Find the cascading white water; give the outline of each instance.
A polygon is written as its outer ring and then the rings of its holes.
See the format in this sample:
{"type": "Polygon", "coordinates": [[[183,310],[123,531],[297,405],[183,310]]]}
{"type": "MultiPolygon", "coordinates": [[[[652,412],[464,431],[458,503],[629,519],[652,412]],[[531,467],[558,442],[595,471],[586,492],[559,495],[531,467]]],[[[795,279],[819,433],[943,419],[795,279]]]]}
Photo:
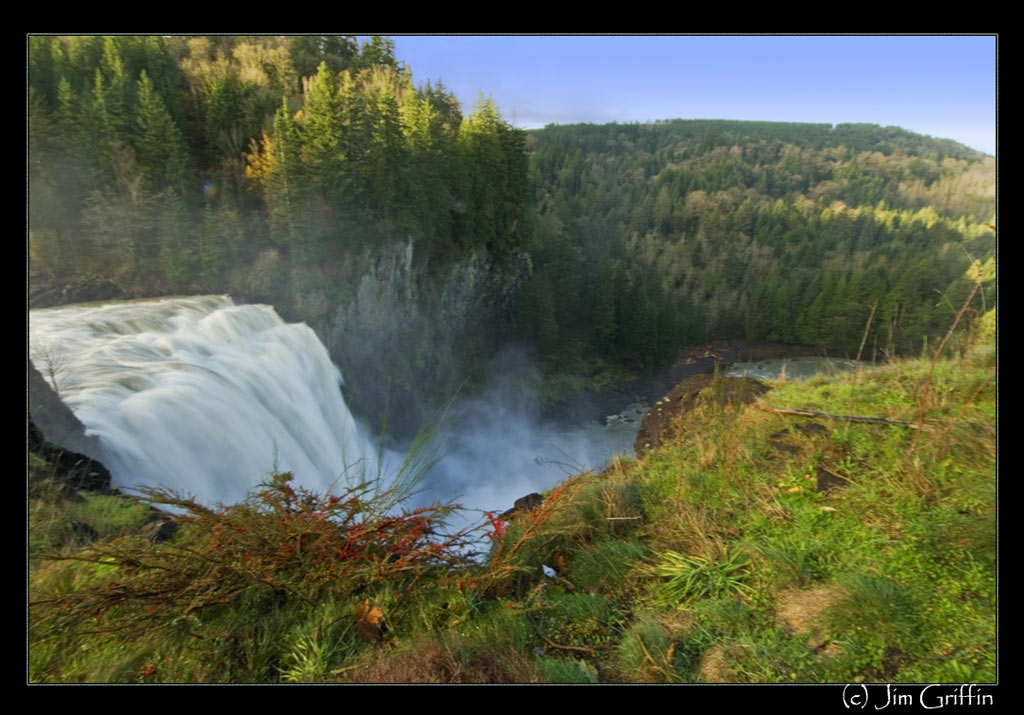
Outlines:
{"type": "Polygon", "coordinates": [[[341,375],[312,329],[303,324],[287,324],[267,305],[235,305],[228,296],[203,296],[99,305],[75,306],[31,311],[29,318],[30,358],[40,372],[101,445],[101,460],[110,470],[116,487],[163,486],[196,496],[201,503],[236,502],[275,469],[292,472],[298,484],[323,493],[335,485],[362,480],[364,466],[374,462],[375,450],[360,432],[340,393],[341,375]]]}

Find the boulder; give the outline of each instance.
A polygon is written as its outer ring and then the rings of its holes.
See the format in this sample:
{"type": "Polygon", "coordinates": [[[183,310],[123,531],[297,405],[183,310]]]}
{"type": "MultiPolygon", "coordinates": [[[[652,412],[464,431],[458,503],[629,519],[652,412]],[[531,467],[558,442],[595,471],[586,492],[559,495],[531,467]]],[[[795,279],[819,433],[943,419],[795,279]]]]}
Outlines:
{"type": "Polygon", "coordinates": [[[139,529],[139,533],[145,537],[152,543],[160,543],[168,540],[173,537],[177,530],[177,525],[173,520],[167,519],[157,519],[147,523],[139,529]]]}
{"type": "Polygon", "coordinates": [[[118,286],[108,279],[96,276],[76,276],[68,278],[49,277],[34,272],[30,277],[29,286],[29,304],[32,309],[60,306],[78,303],[125,299],[130,297],[118,286]]]}
{"type": "Polygon", "coordinates": [[[638,458],[643,456],[647,451],[657,448],[671,436],[674,421],[706,399],[721,405],[741,402],[745,404],[751,403],[771,388],[752,378],[734,378],[702,374],[690,377],[677,384],[666,396],[657,401],[643,417],[634,448],[638,458]]]}
{"type": "Polygon", "coordinates": [[[532,493],[516,500],[513,508],[501,514],[501,518],[506,520],[511,517],[519,513],[533,510],[540,506],[543,501],[543,496],[538,493],[532,493]]]}
{"type": "Polygon", "coordinates": [[[30,482],[48,478],[58,485],[62,491],[70,493],[79,490],[86,490],[107,494],[118,493],[111,485],[111,475],[104,465],[86,455],[62,448],[46,440],[34,423],[30,421],[28,427],[28,447],[30,452],[43,458],[49,465],[46,470],[33,468],[29,470],[30,482]]]}
{"type": "Polygon", "coordinates": [[[816,491],[820,493],[825,493],[839,487],[846,486],[847,481],[841,477],[821,467],[817,467],[817,484],[816,491]]]}
{"type": "Polygon", "coordinates": [[[45,460],[47,468],[29,467],[30,482],[46,479],[51,480],[69,494],[81,489],[110,494],[118,493],[111,485],[111,475],[105,466],[97,460],[100,450],[98,438],[85,434],[85,428],[29,361],[27,366],[28,404],[27,447],[29,452],[45,460]]]}

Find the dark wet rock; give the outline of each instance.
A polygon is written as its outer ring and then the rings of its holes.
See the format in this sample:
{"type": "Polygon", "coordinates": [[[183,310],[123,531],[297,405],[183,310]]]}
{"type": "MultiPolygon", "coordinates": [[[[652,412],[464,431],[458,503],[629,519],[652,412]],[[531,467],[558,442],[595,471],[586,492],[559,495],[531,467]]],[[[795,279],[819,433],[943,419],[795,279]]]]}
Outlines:
{"type": "Polygon", "coordinates": [[[177,531],[178,527],[176,523],[169,519],[158,519],[147,523],[139,529],[139,533],[154,544],[166,541],[173,537],[177,531]]]}
{"type": "Polygon", "coordinates": [[[805,434],[811,436],[827,436],[831,433],[826,427],[818,423],[812,422],[806,423],[808,424],[801,425],[796,428],[805,434]]]}
{"type": "Polygon", "coordinates": [[[46,468],[30,468],[30,481],[50,480],[57,484],[63,492],[86,490],[102,493],[117,493],[110,486],[110,474],[105,466],[83,454],[63,449],[46,440],[34,423],[30,421],[28,427],[28,443],[29,451],[45,460],[48,464],[46,468]]]}
{"type": "Polygon", "coordinates": [[[532,493],[516,500],[512,509],[508,510],[501,515],[501,519],[507,519],[519,513],[533,510],[540,506],[543,501],[543,496],[538,493],[532,493]]]}
{"type": "Polygon", "coordinates": [[[53,365],[46,365],[46,356],[36,356],[37,360],[44,364],[34,365],[32,359],[27,361],[28,407],[28,418],[33,427],[29,435],[29,449],[33,450],[44,442],[52,443],[52,446],[78,453],[95,460],[99,457],[100,448],[98,437],[85,435],[85,427],[67,406],[44,378],[39,370],[56,369],[53,365]]]}
{"type": "Polygon", "coordinates": [[[96,436],[87,436],[83,425],[43,378],[32,362],[27,362],[28,404],[27,447],[31,456],[29,474],[30,492],[34,484],[49,482],[57,485],[62,495],[76,501],[82,498],[76,494],[79,489],[104,494],[119,494],[111,485],[111,475],[105,466],[97,460],[100,445],[96,436]]]}
{"type": "Polygon", "coordinates": [[[60,278],[49,278],[39,274],[32,274],[29,283],[29,306],[33,309],[87,302],[127,299],[131,297],[117,285],[108,279],[97,276],[81,276],[68,279],[60,278]]]}
{"type": "Polygon", "coordinates": [[[516,500],[514,504],[514,509],[521,511],[528,511],[539,507],[543,500],[542,494],[536,493],[532,493],[516,500]]]}
{"type": "Polygon", "coordinates": [[[817,484],[816,491],[820,493],[825,493],[839,487],[843,487],[847,485],[847,481],[837,475],[830,472],[822,467],[817,467],[817,484]]]}
{"type": "Polygon", "coordinates": [[[734,378],[702,374],[690,377],[677,384],[669,393],[655,403],[648,413],[644,415],[634,448],[638,457],[666,442],[672,436],[674,421],[704,401],[722,405],[740,403],[749,404],[768,391],[769,387],[758,381],[750,378],[734,378]]]}

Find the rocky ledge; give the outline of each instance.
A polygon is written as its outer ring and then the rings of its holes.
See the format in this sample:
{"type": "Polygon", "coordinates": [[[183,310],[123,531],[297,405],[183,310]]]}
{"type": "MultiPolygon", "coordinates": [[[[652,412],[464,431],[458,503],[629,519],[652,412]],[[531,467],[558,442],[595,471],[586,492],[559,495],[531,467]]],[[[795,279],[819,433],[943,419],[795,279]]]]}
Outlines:
{"type": "Polygon", "coordinates": [[[674,421],[700,404],[710,402],[721,405],[738,403],[749,404],[771,389],[757,380],[749,378],[733,378],[702,374],[690,377],[677,384],[666,396],[656,402],[648,413],[643,417],[634,447],[637,457],[641,457],[648,451],[662,445],[674,435],[674,421]]]}
{"type": "Polygon", "coordinates": [[[68,278],[51,277],[36,273],[29,275],[28,290],[28,302],[31,309],[45,308],[87,302],[129,299],[138,296],[131,296],[110,280],[96,276],[79,276],[68,278]]]}

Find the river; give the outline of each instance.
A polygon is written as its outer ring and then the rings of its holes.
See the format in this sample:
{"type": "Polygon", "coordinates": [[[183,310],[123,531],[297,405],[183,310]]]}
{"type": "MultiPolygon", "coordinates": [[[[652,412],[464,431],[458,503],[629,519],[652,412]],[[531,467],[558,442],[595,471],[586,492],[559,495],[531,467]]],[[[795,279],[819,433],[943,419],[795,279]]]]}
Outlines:
{"type": "MultiPolygon", "coordinates": [[[[291,471],[299,484],[317,491],[338,490],[383,472],[386,481],[400,470],[409,444],[394,452],[378,447],[376,436],[349,411],[341,392],[342,374],[312,330],[303,324],[286,324],[269,305],[237,305],[225,295],[66,306],[29,312],[30,357],[40,372],[101,445],[101,457],[117,487],[164,486],[210,503],[237,501],[274,470],[291,471]]],[[[543,414],[519,387],[531,378],[528,360],[505,358],[489,388],[453,403],[435,440],[441,459],[419,486],[414,505],[457,498],[467,507],[504,511],[520,496],[549,489],[570,474],[601,469],[615,453],[630,454],[644,410],[686,376],[714,370],[714,358],[706,357],[682,363],[661,374],[581,397],[554,413],[543,414]]],[[[844,363],[803,356],[783,362],[734,363],[728,373],[776,377],[784,363],[787,377],[844,367],[844,363]]]]}

